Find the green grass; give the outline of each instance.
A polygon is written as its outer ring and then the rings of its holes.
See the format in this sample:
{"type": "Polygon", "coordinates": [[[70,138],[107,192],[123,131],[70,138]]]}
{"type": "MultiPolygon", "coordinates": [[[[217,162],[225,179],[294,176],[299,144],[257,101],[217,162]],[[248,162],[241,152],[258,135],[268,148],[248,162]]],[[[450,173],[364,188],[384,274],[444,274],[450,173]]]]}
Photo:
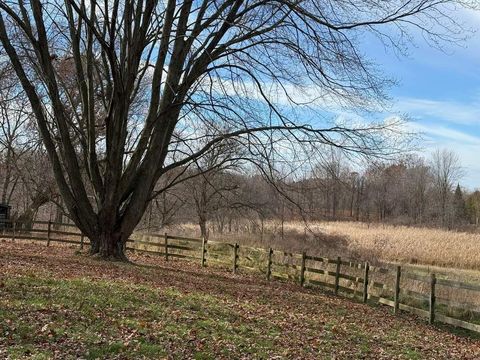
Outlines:
{"type": "Polygon", "coordinates": [[[15,359],[160,359],[164,358],[183,359],[291,359],[371,358],[380,359],[442,359],[461,358],[475,354],[480,358],[480,343],[465,337],[459,338],[412,318],[408,315],[392,316],[389,309],[379,306],[373,307],[327,293],[317,288],[302,289],[291,282],[266,281],[263,275],[240,274],[232,275],[230,271],[177,261],[162,262],[155,258],[144,259],[149,266],[103,262],[82,255],[73,255],[62,249],[50,249],[59,253],[31,256],[31,248],[12,247],[10,252],[0,252],[0,265],[9,264],[0,275],[0,358],[15,359]]]}
{"type": "MultiPolygon", "coordinates": [[[[160,358],[174,349],[182,349],[199,360],[213,358],[218,352],[217,344],[211,340],[220,339],[238,351],[266,356],[275,347],[271,339],[279,334],[279,328],[265,320],[244,321],[242,314],[231,310],[212,296],[199,293],[182,293],[172,288],[160,290],[151,287],[104,281],[94,281],[86,279],[63,280],[23,276],[7,278],[4,282],[3,292],[7,294],[0,301],[0,329],[9,345],[8,354],[15,359],[24,356],[49,357],[51,351],[42,348],[55,349],[58,343],[79,343],[81,352],[89,359],[103,358],[119,354],[126,357],[160,358]]],[[[227,345],[223,351],[226,355],[229,350],[227,345]]]]}

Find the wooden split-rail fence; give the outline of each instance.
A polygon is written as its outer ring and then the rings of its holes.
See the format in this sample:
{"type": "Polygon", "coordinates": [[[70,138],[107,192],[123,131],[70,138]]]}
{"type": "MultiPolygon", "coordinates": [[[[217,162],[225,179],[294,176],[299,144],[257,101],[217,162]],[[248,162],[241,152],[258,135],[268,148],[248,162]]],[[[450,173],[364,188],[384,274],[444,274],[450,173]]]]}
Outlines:
{"type": "MultiPolygon", "coordinates": [[[[165,234],[135,234],[127,241],[126,250],[150,253],[162,256],[167,262],[171,259],[182,259],[199,261],[202,266],[217,264],[230,268],[235,273],[243,269],[264,273],[266,279],[292,280],[298,281],[300,286],[329,288],[336,295],[347,295],[358,299],[366,303],[378,303],[392,307],[396,315],[402,310],[426,319],[431,325],[435,322],[443,323],[480,333],[480,284],[451,280],[442,275],[424,274],[409,267],[385,264],[379,266],[355,260],[314,256],[304,252],[300,254],[282,251],[271,248],[263,249],[225,242],[165,234]]],[[[21,240],[43,241],[49,247],[51,243],[78,244],[82,250],[90,241],[72,224],[58,223],[43,221],[37,221],[28,224],[10,222],[2,231],[0,236],[14,241],[21,240]]]]}

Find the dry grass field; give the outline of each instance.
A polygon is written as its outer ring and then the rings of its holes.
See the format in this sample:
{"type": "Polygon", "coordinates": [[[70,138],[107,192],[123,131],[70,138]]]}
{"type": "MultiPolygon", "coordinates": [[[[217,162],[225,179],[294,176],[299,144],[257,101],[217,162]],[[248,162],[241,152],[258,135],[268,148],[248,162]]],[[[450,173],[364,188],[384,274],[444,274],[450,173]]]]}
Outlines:
{"type": "MultiPolygon", "coordinates": [[[[456,232],[437,229],[421,228],[402,226],[393,226],[352,222],[325,222],[311,225],[314,233],[331,235],[343,237],[347,240],[347,247],[350,252],[387,261],[415,264],[423,264],[457,268],[480,269],[480,234],[476,234],[461,232],[456,232]]],[[[295,224],[289,225],[295,228],[295,224]]]]}
{"type": "MultiPolygon", "coordinates": [[[[240,228],[237,232],[220,234],[212,231],[210,238],[266,247],[270,246],[280,249],[295,251],[306,251],[312,254],[347,257],[362,259],[374,262],[378,261],[470,270],[480,270],[480,234],[474,233],[459,232],[427,228],[337,221],[339,222],[317,222],[309,223],[307,228],[303,222],[285,222],[284,227],[284,235],[282,240],[279,224],[274,222],[265,223],[263,236],[259,233],[240,228]]],[[[198,226],[191,224],[185,224],[167,230],[172,233],[180,233],[191,236],[198,236],[197,230],[198,226]]]]}

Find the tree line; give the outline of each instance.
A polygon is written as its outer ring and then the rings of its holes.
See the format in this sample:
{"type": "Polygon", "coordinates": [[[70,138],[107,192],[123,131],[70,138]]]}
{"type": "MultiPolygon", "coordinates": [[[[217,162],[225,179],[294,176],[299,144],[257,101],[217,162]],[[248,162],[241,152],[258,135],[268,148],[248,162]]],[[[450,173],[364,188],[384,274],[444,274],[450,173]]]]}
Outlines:
{"type": "MultiPolygon", "coordinates": [[[[212,150],[189,167],[182,167],[170,173],[155,185],[153,198],[139,224],[139,228],[158,229],[187,222],[197,224],[201,235],[207,237],[210,231],[225,232],[239,231],[239,224],[261,232],[264,221],[273,220],[282,223],[289,220],[346,220],[414,225],[424,225],[451,228],[462,228],[469,224],[478,225],[480,216],[480,191],[468,191],[461,187],[463,171],[458,155],[448,150],[436,150],[427,159],[416,155],[404,155],[385,161],[375,158],[361,163],[358,158],[352,159],[339,149],[326,148],[306,166],[293,172],[291,164],[280,170],[278,166],[252,167],[244,158],[248,155],[232,141],[212,150]]],[[[11,204],[13,218],[26,224],[36,219],[62,221],[68,218],[68,211],[63,202],[46,154],[24,95],[15,84],[12,74],[3,73],[6,86],[0,90],[0,175],[1,203],[11,204]]]]}
{"type": "MultiPolygon", "coordinates": [[[[155,185],[157,194],[149,205],[139,225],[139,229],[160,230],[166,227],[184,223],[197,223],[200,235],[207,237],[211,231],[219,233],[241,231],[240,225],[261,232],[264,221],[273,220],[281,223],[290,220],[343,220],[413,225],[423,225],[457,229],[470,225],[478,225],[480,216],[480,191],[469,191],[461,186],[463,172],[459,158],[454,152],[446,150],[436,150],[427,159],[416,155],[405,155],[398,159],[386,161],[374,160],[362,167],[346,158],[342,152],[333,150],[324,159],[292,176],[282,176],[278,172],[273,178],[239,161],[230,160],[236,155],[229,149],[224,148],[208,156],[193,169],[181,169],[155,185]]],[[[11,128],[13,112],[9,111],[9,122],[1,122],[0,149],[0,174],[1,202],[12,205],[12,215],[14,219],[27,224],[36,219],[42,220],[67,221],[69,213],[63,204],[45,153],[35,139],[26,134],[28,115],[24,123],[18,124],[21,135],[11,128]]]]}
{"type": "Polygon", "coordinates": [[[262,233],[263,222],[271,220],[281,223],[291,220],[342,220],[439,227],[451,229],[462,229],[478,224],[480,212],[480,191],[470,191],[460,186],[463,173],[459,158],[454,152],[447,150],[436,150],[427,159],[416,155],[404,156],[396,160],[370,162],[362,168],[350,162],[337,151],[333,151],[326,161],[319,162],[313,170],[291,179],[271,179],[259,173],[248,173],[230,169],[218,169],[193,178],[163,193],[161,201],[153,201],[139,226],[159,230],[164,227],[188,222],[198,224],[202,236],[208,237],[210,231],[219,233],[237,231],[251,231],[244,226],[250,226],[262,233]]]}

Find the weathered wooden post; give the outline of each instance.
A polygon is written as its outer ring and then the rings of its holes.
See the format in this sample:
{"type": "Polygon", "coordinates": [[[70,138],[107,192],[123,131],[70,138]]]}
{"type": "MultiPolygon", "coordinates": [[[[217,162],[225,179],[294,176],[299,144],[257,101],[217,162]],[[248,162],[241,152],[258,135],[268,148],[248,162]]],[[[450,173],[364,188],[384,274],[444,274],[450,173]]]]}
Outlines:
{"type": "Polygon", "coordinates": [[[268,251],[267,269],[266,276],[267,276],[267,280],[270,280],[271,276],[272,257],[273,253],[273,249],[271,248],[269,248],[268,251]]]}
{"type": "Polygon", "coordinates": [[[168,254],[168,237],[167,233],[164,234],[164,238],[165,254],[165,259],[167,262],[169,257],[168,254]]]}
{"type": "Polygon", "coordinates": [[[15,241],[16,231],[16,221],[13,221],[12,234],[12,241],[15,241]]]}
{"type": "Polygon", "coordinates": [[[394,298],[394,314],[398,314],[399,312],[400,298],[400,291],[401,271],[401,266],[397,266],[396,269],[395,291],[394,298]]]}
{"type": "Polygon", "coordinates": [[[335,284],[334,291],[335,295],[338,295],[339,287],[340,270],[341,266],[341,257],[337,257],[336,267],[335,280],[335,284]]]}
{"type": "Polygon", "coordinates": [[[238,264],[237,266],[238,254],[239,245],[236,243],[234,244],[233,253],[233,268],[232,270],[234,274],[237,272],[238,264]]]}
{"type": "Polygon", "coordinates": [[[206,241],[205,237],[202,237],[201,260],[201,266],[204,267],[206,262],[206,251],[207,253],[206,245],[206,241]]]}
{"type": "MultiPolygon", "coordinates": [[[[127,242],[129,241],[128,237],[123,243],[122,248],[123,252],[125,253],[127,249],[127,242]]],[[[123,239],[123,231],[121,234],[121,238],[123,239]]]]}
{"type": "Polygon", "coordinates": [[[302,255],[301,267],[300,278],[300,284],[302,287],[304,286],[305,278],[306,259],[306,252],[303,252],[302,255]]]}
{"type": "Polygon", "coordinates": [[[51,228],[52,222],[50,221],[48,221],[47,236],[47,247],[50,246],[51,236],[51,228]]]}
{"type": "Polygon", "coordinates": [[[368,293],[369,275],[369,263],[367,262],[365,262],[364,269],[364,273],[363,292],[363,303],[367,303],[368,297],[368,293]]]}
{"type": "Polygon", "coordinates": [[[430,290],[429,309],[429,324],[433,324],[435,320],[435,294],[436,278],[435,274],[431,274],[430,281],[430,290]]]}
{"type": "Polygon", "coordinates": [[[80,244],[80,249],[83,250],[84,246],[84,235],[85,234],[81,233],[80,244]]]}

